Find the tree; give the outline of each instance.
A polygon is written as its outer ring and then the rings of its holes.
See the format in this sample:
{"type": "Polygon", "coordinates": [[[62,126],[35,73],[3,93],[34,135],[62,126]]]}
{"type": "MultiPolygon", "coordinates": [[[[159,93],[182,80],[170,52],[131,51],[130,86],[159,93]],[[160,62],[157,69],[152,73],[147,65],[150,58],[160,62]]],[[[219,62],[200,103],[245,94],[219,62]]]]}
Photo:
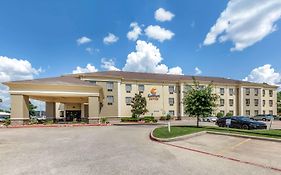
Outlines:
{"type": "Polygon", "coordinates": [[[147,103],[145,98],[144,96],[143,98],[141,93],[137,94],[135,94],[135,96],[132,100],[131,105],[132,109],[131,110],[133,119],[134,118],[138,118],[139,116],[144,114],[148,112],[147,107],[146,109],[147,103]]]}
{"type": "Polygon", "coordinates": [[[198,82],[193,77],[194,82],[193,86],[190,86],[190,87],[185,93],[183,100],[184,109],[184,113],[190,116],[196,116],[197,118],[197,127],[199,127],[199,117],[206,117],[212,115],[217,105],[218,95],[212,93],[213,88],[212,87],[212,83],[206,86],[200,86],[198,82]]]}
{"type": "Polygon", "coordinates": [[[35,109],[37,109],[37,106],[33,105],[29,100],[28,111],[29,109],[29,116],[35,116],[36,114],[35,113],[35,109]]]}

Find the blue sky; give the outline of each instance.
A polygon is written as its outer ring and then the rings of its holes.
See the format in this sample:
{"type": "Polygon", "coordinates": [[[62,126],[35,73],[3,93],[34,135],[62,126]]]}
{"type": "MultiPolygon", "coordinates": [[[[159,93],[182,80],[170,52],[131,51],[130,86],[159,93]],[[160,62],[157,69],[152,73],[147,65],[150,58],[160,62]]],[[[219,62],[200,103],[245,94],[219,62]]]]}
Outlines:
{"type": "MultiPolygon", "coordinates": [[[[252,69],[267,64],[271,64],[277,72],[280,72],[281,62],[280,63],[281,48],[280,44],[281,34],[279,30],[267,36],[262,40],[247,48],[242,51],[231,52],[232,42],[230,41],[220,44],[218,43],[208,46],[199,47],[203,42],[210,29],[215,23],[221,13],[227,6],[228,0],[211,0],[207,1],[203,0],[190,1],[152,0],[126,0],[120,1],[108,0],[92,1],[94,0],[72,1],[57,1],[53,0],[43,2],[27,0],[28,1],[18,1],[11,0],[1,2],[0,29],[0,55],[15,58],[28,60],[34,68],[41,68],[45,71],[39,74],[38,77],[56,76],[65,73],[69,73],[78,66],[85,67],[87,63],[90,63],[100,70],[101,58],[111,58],[115,61],[116,67],[122,68],[126,61],[127,55],[135,50],[135,42],[127,39],[126,34],[130,30],[129,26],[131,22],[136,22],[140,25],[144,24],[144,28],[149,25],[158,25],[171,31],[175,34],[171,40],[159,42],[142,35],[139,39],[152,43],[159,48],[163,58],[163,63],[169,66],[180,66],[185,74],[194,74],[195,66],[202,70],[202,75],[217,76],[223,76],[238,79],[242,79],[249,74],[252,69]],[[163,8],[173,13],[175,16],[171,21],[161,22],[155,20],[154,13],[158,8],[163,8]],[[119,38],[118,42],[110,45],[105,45],[102,40],[109,32],[114,34],[119,38]],[[92,42],[78,46],[76,40],[83,36],[91,38],[92,42]],[[88,46],[100,50],[90,54],[85,51],[88,46]]],[[[280,26],[280,21],[277,21],[275,25],[280,26]]]]}

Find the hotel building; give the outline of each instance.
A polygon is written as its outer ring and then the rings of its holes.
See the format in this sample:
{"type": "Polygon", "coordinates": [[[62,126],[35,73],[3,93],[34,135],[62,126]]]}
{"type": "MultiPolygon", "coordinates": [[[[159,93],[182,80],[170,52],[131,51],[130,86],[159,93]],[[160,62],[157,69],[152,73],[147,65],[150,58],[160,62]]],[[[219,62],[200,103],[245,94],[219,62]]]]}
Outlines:
{"type": "MultiPolygon", "coordinates": [[[[85,119],[91,122],[102,117],[131,117],[131,108],[130,103],[135,94],[141,92],[147,101],[147,108],[149,112],[145,115],[151,115],[158,117],[169,114],[178,117],[185,117],[182,101],[185,92],[193,83],[192,76],[180,75],[173,75],[149,73],[144,73],[117,71],[105,71],[103,72],[86,73],[66,75],[60,77],[8,82],[4,84],[10,87],[11,103],[11,119],[13,123],[23,123],[29,120],[28,107],[28,103],[29,99],[34,99],[46,102],[46,115],[48,119],[59,118],[63,118],[69,120],[73,120],[73,118],[80,118],[85,119]]],[[[277,114],[277,86],[242,81],[216,77],[211,77],[195,76],[195,79],[199,82],[201,86],[205,86],[212,82],[215,92],[221,97],[218,101],[218,106],[214,114],[220,112],[225,114],[230,112],[234,115],[242,115],[253,116],[259,114],[277,114]]]]}

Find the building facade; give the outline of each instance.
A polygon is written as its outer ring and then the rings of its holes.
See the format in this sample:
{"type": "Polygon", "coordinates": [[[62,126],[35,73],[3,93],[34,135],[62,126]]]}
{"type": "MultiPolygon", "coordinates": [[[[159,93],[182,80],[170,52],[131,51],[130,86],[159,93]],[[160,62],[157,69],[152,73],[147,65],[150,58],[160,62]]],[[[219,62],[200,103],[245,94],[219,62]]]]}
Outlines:
{"type": "MultiPolygon", "coordinates": [[[[49,118],[66,118],[70,120],[74,117],[90,120],[95,120],[101,117],[131,117],[131,108],[130,103],[135,94],[141,92],[147,101],[147,108],[149,112],[145,115],[151,115],[158,117],[169,114],[173,116],[184,117],[184,109],[182,101],[184,94],[193,83],[192,76],[129,72],[117,71],[106,71],[102,72],[75,74],[52,78],[22,81],[10,82],[5,83],[10,89],[12,103],[11,120],[17,122],[21,122],[28,119],[27,109],[26,105],[29,98],[46,101],[46,116],[49,118]]],[[[215,115],[220,112],[224,114],[231,113],[234,115],[242,115],[253,116],[259,114],[277,114],[277,86],[240,81],[223,78],[195,76],[194,78],[200,83],[200,86],[205,86],[212,82],[214,89],[214,93],[219,94],[218,106],[214,114],[215,115]]]]}

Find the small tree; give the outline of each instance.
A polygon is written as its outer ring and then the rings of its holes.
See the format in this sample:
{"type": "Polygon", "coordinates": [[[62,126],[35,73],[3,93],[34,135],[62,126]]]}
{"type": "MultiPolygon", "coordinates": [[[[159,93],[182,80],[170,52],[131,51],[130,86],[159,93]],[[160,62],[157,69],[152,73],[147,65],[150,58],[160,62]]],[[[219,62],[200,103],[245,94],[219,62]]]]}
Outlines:
{"type": "Polygon", "coordinates": [[[144,96],[143,98],[141,93],[137,94],[135,94],[135,96],[132,100],[131,105],[132,109],[131,110],[133,119],[134,118],[138,118],[139,116],[144,114],[148,112],[147,107],[146,109],[147,103],[145,98],[144,96]]]}
{"type": "Polygon", "coordinates": [[[228,112],[226,115],[226,117],[232,117],[234,115],[232,113],[228,112]]]}
{"type": "Polygon", "coordinates": [[[220,118],[225,116],[224,115],[222,112],[218,112],[220,113],[217,113],[216,117],[220,118]]]}
{"type": "Polygon", "coordinates": [[[197,118],[197,127],[199,127],[199,117],[206,117],[211,115],[215,109],[217,105],[216,103],[218,98],[218,95],[212,93],[213,88],[212,87],[212,83],[211,83],[207,86],[201,87],[197,81],[193,77],[194,83],[194,85],[189,88],[185,94],[183,99],[184,109],[185,114],[192,116],[196,116],[197,118]]]}
{"type": "Polygon", "coordinates": [[[29,115],[31,116],[35,116],[35,109],[37,109],[37,106],[33,105],[29,100],[28,111],[29,109],[29,115]]]}

